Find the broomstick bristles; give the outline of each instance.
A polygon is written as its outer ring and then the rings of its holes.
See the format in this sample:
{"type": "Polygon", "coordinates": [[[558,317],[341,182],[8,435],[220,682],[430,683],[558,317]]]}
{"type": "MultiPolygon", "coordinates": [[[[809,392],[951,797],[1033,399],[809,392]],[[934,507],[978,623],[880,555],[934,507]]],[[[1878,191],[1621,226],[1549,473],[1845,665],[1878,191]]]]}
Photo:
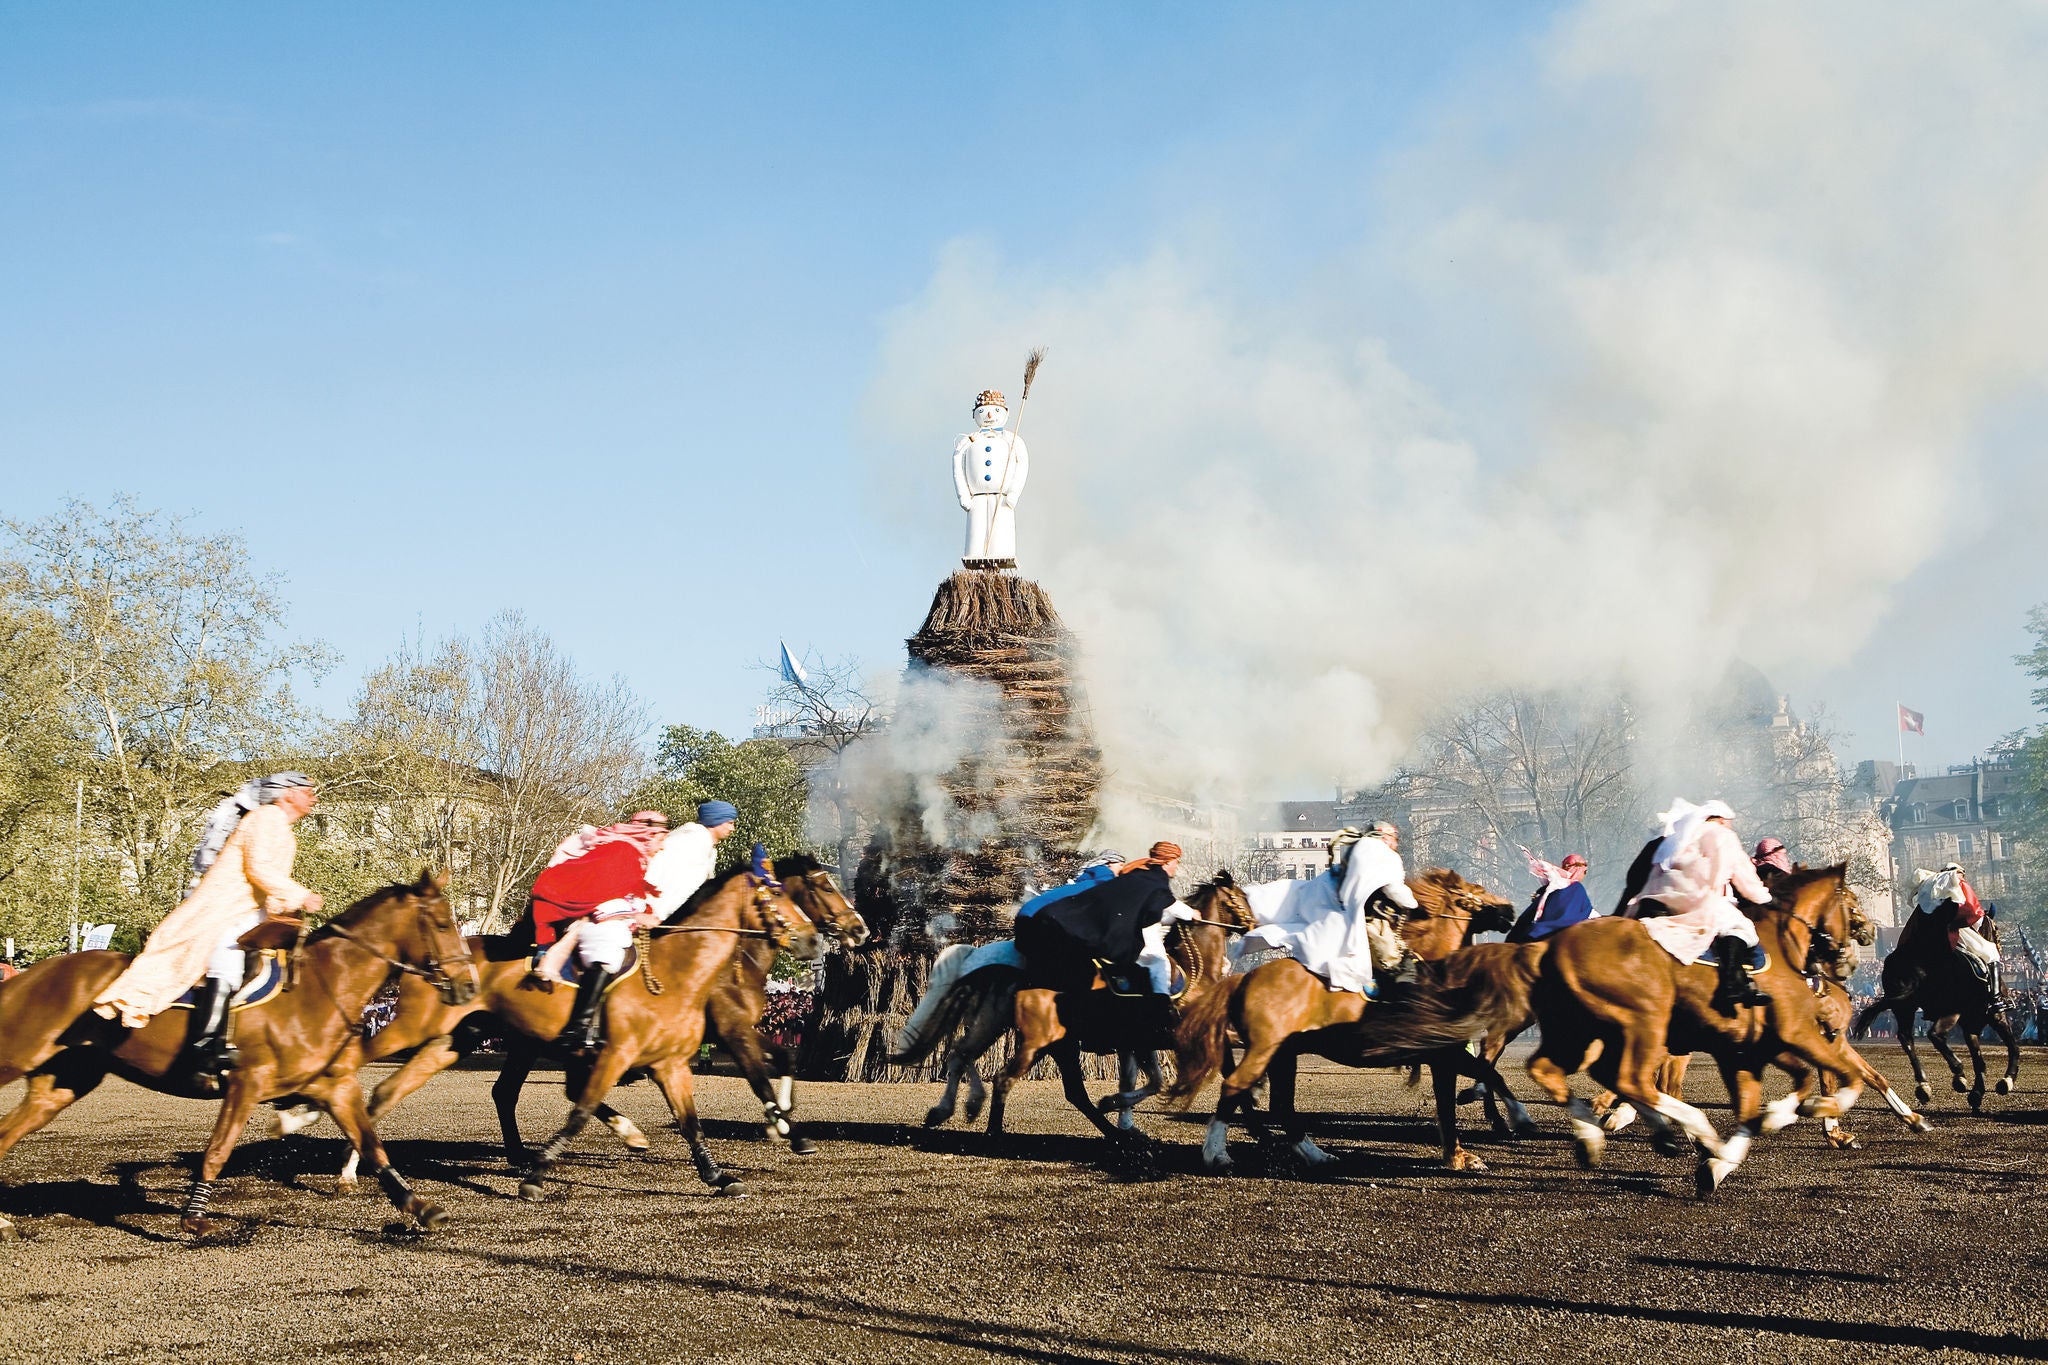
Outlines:
{"type": "Polygon", "coordinates": [[[1025,366],[1022,390],[1020,397],[1020,404],[1027,399],[1037,372],[1049,348],[1041,346],[1031,350],[1028,354],[1025,366]]]}

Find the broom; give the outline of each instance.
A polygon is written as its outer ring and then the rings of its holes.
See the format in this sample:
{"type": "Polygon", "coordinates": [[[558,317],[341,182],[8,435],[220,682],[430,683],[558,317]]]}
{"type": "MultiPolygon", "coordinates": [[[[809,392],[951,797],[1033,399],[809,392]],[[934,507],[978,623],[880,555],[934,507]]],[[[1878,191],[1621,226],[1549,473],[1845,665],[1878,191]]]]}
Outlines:
{"type": "MultiPolygon", "coordinates": [[[[1016,440],[1020,433],[1023,413],[1036,373],[1046,354],[1047,348],[1042,346],[1031,350],[1028,354],[1024,370],[1023,384],[1016,411],[1016,419],[1009,429],[1010,440],[1006,446],[1006,456],[999,487],[1005,486],[1014,458],[1016,440]]],[[[984,534],[983,559],[987,558],[992,542],[994,519],[992,514],[984,534]]]]}

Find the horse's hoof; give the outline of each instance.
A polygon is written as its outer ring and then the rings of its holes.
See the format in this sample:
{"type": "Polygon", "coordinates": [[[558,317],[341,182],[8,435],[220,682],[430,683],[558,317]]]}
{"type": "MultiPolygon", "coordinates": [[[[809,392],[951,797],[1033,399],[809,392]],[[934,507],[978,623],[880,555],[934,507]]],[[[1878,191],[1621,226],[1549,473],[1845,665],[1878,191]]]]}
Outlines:
{"type": "Polygon", "coordinates": [[[539,1202],[545,1196],[545,1186],[539,1178],[535,1177],[522,1178],[518,1188],[518,1198],[527,1202],[539,1202]]]}
{"type": "Polygon", "coordinates": [[[816,1144],[806,1137],[800,1135],[790,1138],[790,1150],[793,1155],[800,1156],[808,1156],[816,1154],[818,1150],[816,1144]]]}
{"type": "Polygon", "coordinates": [[[1925,1082],[1916,1083],[1915,1092],[1916,1102],[1922,1104],[1930,1103],[1933,1097],[1932,1086],[1925,1082]]]}
{"type": "Polygon", "coordinates": [[[1830,1147],[1837,1150],[1860,1150],[1863,1146],[1859,1139],[1847,1130],[1838,1128],[1825,1136],[1830,1147]]]}
{"type": "Polygon", "coordinates": [[[2001,1077],[1994,1087],[1996,1093],[2002,1096],[2012,1093],[2016,1083],[2012,1077],[2001,1077]]]}
{"type": "Polygon", "coordinates": [[[1953,1090],[1959,1093],[1964,1093],[1971,1089],[1969,1085],[1960,1074],[1951,1076],[1953,1090]]]}
{"type": "Polygon", "coordinates": [[[970,1099],[967,1103],[964,1110],[965,1121],[970,1124],[976,1122],[980,1117],[983,1107],[982,1103],[970,1099]]]}
{"type": "Polygon", "coordinates": [[[204,1237],[210,1235],[215,1229],[216,1223],[208,1217],[196,1215],[186,1215],[181,1218],[180,1228],[186,1233],[196,1237],[204,1237]]]}
{"type": "Polygon", "coordinates": [[[0,1222],[0,1244],[19,1242],[21,1235],[17,1227],[10,1222],[0,1222]]]}
{"type": "Polygon", "coordinates": [[[1583,1135],[1575,1142],[1575,1158],[1581,1168],[1589,1170],[1598,1166],[1604,1157],[1605,1147],[1604,1134],[1598,1140],[1583,1135]]]}
{"type": "Polygon", "coordinates": [[[628,1153],[635,1156],[645,1156],[649,1154],[651,1149],[651,1142],[644,1135],[636,1138],[624,1139],[624,1146],[628,1153]]]}
{"type": "Polygon", "coordinates": [[[449,1214],[439,1206],[427,1204],[414,1215],[422,1231],[431,1232],[441,1229],[449,1222],[449,1214]]]}
{"type": "Polygon", "coordinates": [[[1680,1131],[1667,1127],[1653,1135],[1651,1145],[1654,1153],[1667,1158],[1681,1158],[1691,1154],[1692,1148],[1680,1131]]]}
{"type": "Polygon", "coordinates": [[[337,1195],[354,1195],[360,1191],[360,1180],[356,1177],[348,1176],[337,1177],[335,1190],[337,1195]]]}
{"type": "Polygon", "coordinates": [[[1925,1133],[1934,1131],[1934,1125],[1923,1116],[1915,1115],[1908,1123],[1909,1128],[1916,1132],[1925,1133]]]}
{"type": "Polygon", "coordinates": [[[1970,1090],[1968,1094],[1968,1103],[1973,1112],[1980,1112],[1984,1099],[1984,1092],[1980,1090],[1970,1090]]]}
{"type": "Polygon", "coordinates": [[[716,1195],[721,1198],[736,1199],[743,1199],[751,1196],[751,1192],[741,1180],[734,1178],[716,1188],[716,1195]]]}
{"type": "Polygon", "coordinates": [[[1482,1173],[1489,1169],[1477,1155],[1461,1148],[1454,1152],[1446,1164],[1451,1171],[1482,1173]]]}
{"type": "MultiPolygon", "coordinates": [[[[951,1112],[941,1106],[935,1106],[927,1112],[922,1123],[928,1128],[936,1128],[944,1125],[951,1118],[951,1112]]],[[[969,1120],[972,1121],[973,1116],[970,1112],[969,1120]]]]}
{"type": "Polygon", "coordinates": [[[1453,1102],[1457,1105],[1464,1106],[1482,1100],[1486,1094],[1485,1087],[1479,1084],[1475,1084],[1466,1087],[1455,1094],[1453,1102]]]}
{"type": "Polygon", "coordinates": [[[1709,1199],[1716,1191],[1723,1175],[1717,1168],[1718,1162],[1712,1158],[1702,1158],[1695,1167],[1694,1178],[1695,1197],[1701,1200],[1709,1199]]]}

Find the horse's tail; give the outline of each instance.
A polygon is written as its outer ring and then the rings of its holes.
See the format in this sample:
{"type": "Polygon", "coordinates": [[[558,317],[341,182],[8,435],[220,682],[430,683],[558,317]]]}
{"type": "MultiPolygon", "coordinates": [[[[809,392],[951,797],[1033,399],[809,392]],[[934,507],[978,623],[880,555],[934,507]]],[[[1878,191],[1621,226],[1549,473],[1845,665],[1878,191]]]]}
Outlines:
{"type": "Polygon", "coordinates": [[[1856,1014],[1851,1024],[1850,1035],[1852,1041],[1861,1041],[1866,1037],[1870,1026],[1879,1014],[1894,1007],[1898,1002],[1887,995],[1881,995],[1856,1014]]]}
{"type": "Polygon", "coordinates": [[[1225,976],[1198,985],[1183,1009],[1175,1032],[1176,1078],[1163,1094],[1167,1103],[1180,1107],[1186,1106],[1209,1079],[1221,1070],[1228,1045],[1229,1008],[1236,990],[1247,977],[1225,976]]]}
{"type": "Polygon", "coordinates": [[[967,961],[974,951],[974,945],[956,944],[943,949],[935,960],[927,988],[910,1018],[896,1036],[889,1061],[898,1065],[913,1065],[923,1062],[968,1012],[975,992],[961,988],[967,961]]]}

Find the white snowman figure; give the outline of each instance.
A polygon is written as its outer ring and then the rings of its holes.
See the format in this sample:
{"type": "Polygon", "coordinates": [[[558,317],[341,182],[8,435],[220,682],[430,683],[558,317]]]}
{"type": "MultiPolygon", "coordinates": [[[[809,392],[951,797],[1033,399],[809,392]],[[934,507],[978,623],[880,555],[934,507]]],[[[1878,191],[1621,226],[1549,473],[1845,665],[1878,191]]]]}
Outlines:
{"type": "Polygon", "coordinates": [[[1011,416],[1002,392],[987,390],[976,396],[973,414],[977,429],[960,437],[954,451],[955,486],[961,508],[968,513],[963,565],[970,568],[1015,568],[1015,508],[1028,474],[1028,451],[1020,438],[1004,429],[1011,416]]]}

